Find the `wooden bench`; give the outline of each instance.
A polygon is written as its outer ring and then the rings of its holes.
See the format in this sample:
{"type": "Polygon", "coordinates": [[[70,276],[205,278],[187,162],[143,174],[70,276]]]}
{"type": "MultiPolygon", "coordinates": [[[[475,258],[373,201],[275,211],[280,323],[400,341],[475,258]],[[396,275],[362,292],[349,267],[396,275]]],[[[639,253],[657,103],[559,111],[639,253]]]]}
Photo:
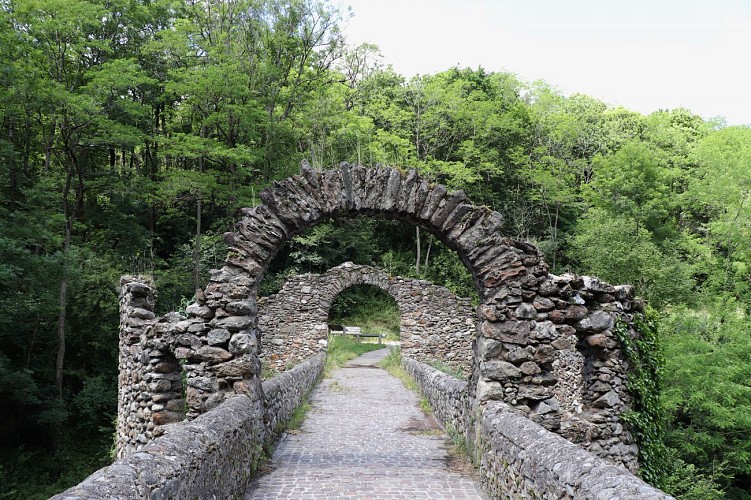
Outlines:
{"type": "Polygon", "coordinates": [[[353,335],[359,343],[362,338],[378,338],[378,344],[381,345],[382,343],[382,339],[386,336],[382,334],[372,334],[362,333],[361,328],[341,325],[335,324],[329,324],[329,333],[335,335],[353,335]]]}

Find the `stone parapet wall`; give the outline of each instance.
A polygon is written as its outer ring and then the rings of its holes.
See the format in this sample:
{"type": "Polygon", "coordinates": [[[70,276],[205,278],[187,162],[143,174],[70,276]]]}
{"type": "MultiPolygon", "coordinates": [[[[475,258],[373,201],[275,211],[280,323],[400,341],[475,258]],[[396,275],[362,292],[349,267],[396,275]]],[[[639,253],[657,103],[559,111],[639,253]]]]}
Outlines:
{"type": "Polygon", "coordinates": [[[467,382],[444,373],[426,364],[407,357],[402,357],[402,364],[405,369],[416,382],[422,395],[427,398],[436,417],[445,427],[449,427],[460,436],[465,437],[470,423],[471,413],[471,405],[467,382]]]}
{"type": "Polygon", "coordinates": [[[502,402],[489,402],[484,409],[477,430],[475,455],[479,457],[479,466],[483,487],[491,498],[609,499],[630,500],[647,500],[668,499],[672,497],[647,484],[624,468],[613,464],[560,437],[528,419],[502,402]]]}
{"type": "Polygon", "coordinates": [[[242,395],[230,398],[215,408],[191,421],[185,421],[160,427],[162,435],[107,467],[100,469],[78,485],[54,497],[58,500],[120,498],[150,498],[169,499],[202,498],[242,498],[248,489],[251,476],[260,460],[265,446],[273,442],[294,411],[316,383],[326,362],[323,352],[274,379],[263,382],[265,406],[242,395]]]}
{"type": "Polygon", "coordinates": [[[325,365],[326,357],[325,353],[319,353],[293,368],[271,379],[264,381],[262,385],[264,394],[264,405],[266,409],[266,416],[264,420],[266,441],[275,439],[301,403],[315,385],[322,373],[325,365]]]}
{"type": "Polygon", "coordinates": [[[189,422],[182,422],[163,427],[164,434],[137,451],[94,473],[78,485],[51,498],[56,500],[117,499],[131,499],[142,498],[165,499],[208,498],[242,498],[248,488],[254,466],[260,460],[262,453],[263,416],[257,403],[245,396],[235,396],[218,407],[189,422]]]}
{"type": "Polygon", "coordinates": [[[479,468],[484,490],[492,498],[539,498],[562,499],[570,498],[635,500],[668,499],[673,498],[645,483],[625,468],[605,460],[533,422],[518,411],[501,402],[489,402],[483,407],[471,408],[466,383],[418,361],[406,357],[401,360],[404,368],[415,380],[422,395],[427,398],[437,419],[445,426],[451,426],[460,435],[467,438],[479,468]],[[473,412],[480,416],[478,422],[472,422],[473,412]]]}
{"type": "Polygon", "coordinates": [[[469,375],[473,364],[472,342],[476,333],[476,312],[469,299],[458,297],[449,290],[426,281],[387,275],[385,271],[374,267],[345,263],[322,274],[304,274],[289,278],[278,293],[258,300],[258,328],[262,337],[261,358],[275,370],[282,371],[326,348],[329,311],[337,296],[352,285],[366,284],[378,287],[394,298],[400,313],[400,335],[402,352],[417,359],[440,361],[469,375]]]}

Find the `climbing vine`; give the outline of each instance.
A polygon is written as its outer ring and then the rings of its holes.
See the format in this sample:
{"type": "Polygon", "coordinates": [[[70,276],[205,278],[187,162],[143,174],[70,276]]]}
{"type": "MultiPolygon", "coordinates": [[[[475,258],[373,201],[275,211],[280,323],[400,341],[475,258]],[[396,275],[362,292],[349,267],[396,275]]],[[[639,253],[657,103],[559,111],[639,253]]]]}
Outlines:
{"type": "Polygon", "coordinates": [[[658,485],[665,473],[668,451],[664,443],[664,425],[661,417],[663,413],[660,398],[662,372],[664,360],[659,343],[656,311],[648,307],[644,314],[635,315],[633,326],[638,335],[633,336],[628,324],[620,319],[615,326],[615,332],[623,348],[623,352],[631,367],[627,383],[627,389],[633,398],[633,409],[623,415],[623,420],[630,426],[639,447],[640,475],[651,484],[658,485]]]}

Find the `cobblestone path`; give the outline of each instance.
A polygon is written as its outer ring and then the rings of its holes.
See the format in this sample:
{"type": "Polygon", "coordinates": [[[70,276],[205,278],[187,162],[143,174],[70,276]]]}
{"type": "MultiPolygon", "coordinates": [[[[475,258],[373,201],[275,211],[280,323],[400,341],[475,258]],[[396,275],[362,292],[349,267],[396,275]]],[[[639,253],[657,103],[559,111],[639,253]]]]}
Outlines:
{"type": "Polygon", "coordinates": [[[389,351],[384,349],[370,352],[351,361],[343,368],[333,372],[331,378],[324,379],[311,395],[312,407],[299,433],[287,435],[280,443],[272,458],[272,471],[255,482],[245,499],[330,499],[343,498],[372,499],[483,499],[479,486],[469,475],[447,465],[449,458],[446,448],[446,436],[437,429],[432,417],[428,418],[417,408],[418,397],[404,387],[401,382],[376,365],[389,351]]]}

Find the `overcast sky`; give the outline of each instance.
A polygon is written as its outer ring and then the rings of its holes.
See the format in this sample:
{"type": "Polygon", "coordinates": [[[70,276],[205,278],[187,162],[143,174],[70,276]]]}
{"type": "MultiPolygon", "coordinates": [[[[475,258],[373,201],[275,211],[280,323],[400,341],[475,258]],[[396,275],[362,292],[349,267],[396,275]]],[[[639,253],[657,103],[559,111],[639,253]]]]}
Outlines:
{"type": "Polygon", "coordinates": [[[345,33],[350,43],[372,42],[380,47],[386,63],[405,76],[438,72],[457,65],[474,68],[481,66],[489,71],[510,71],[528,82],[540,79],[559,88],[567,95],[578,92],[646,114],[656,110],[684,107],[706,118],[724,116],[728,124],[751,124],[751,0],[334,0],[341,5],[352,7],[353,16],[346,25],[345,33]]]}

